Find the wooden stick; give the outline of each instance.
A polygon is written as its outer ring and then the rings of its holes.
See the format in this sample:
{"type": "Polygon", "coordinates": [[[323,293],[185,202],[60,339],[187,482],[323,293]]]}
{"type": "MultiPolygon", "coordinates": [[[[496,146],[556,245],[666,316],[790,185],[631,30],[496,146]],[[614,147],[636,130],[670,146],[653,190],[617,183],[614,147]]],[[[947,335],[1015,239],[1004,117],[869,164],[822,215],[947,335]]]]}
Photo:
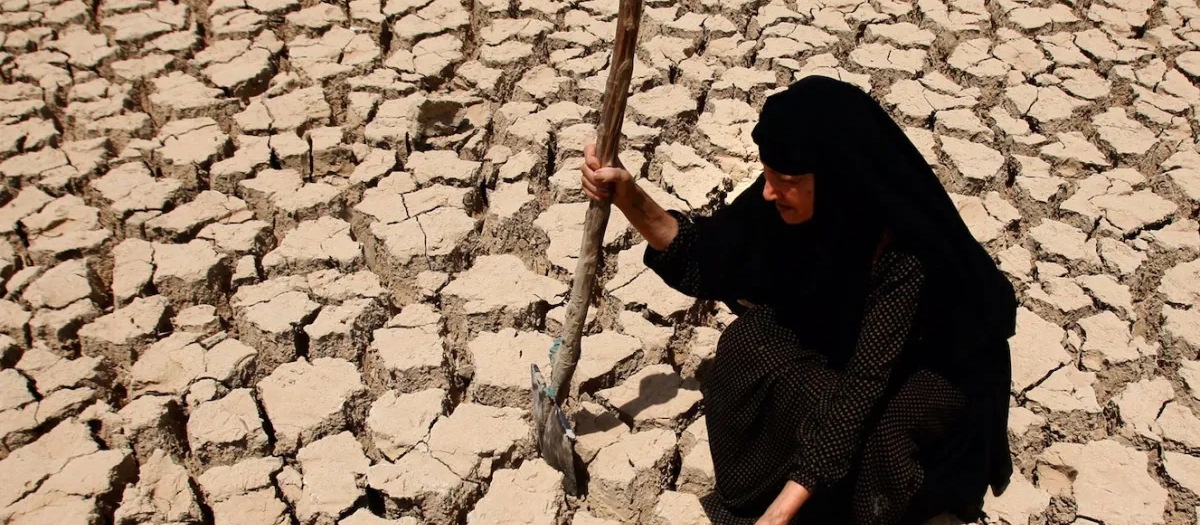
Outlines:
{"type": "MultiPolygon", "coordinates": [[[[611,209],[611,203],[591,201],[587,211],[581,247],[565,317],[564,332],[553,366],[550,385],[556,402],[560,405],[569,394],[571,381],[581,353],[580,344],[584,322],[589,308],[604,235],[611,209]]],[[[618,13],[615,46],[611,59],[610,73],[606,85],[597,132],[598,138],[597,155],[603,167],[615,166],[624,113],[633,71],[635,54],[642,9],[642,0],[621,0],[618,13]]]]}

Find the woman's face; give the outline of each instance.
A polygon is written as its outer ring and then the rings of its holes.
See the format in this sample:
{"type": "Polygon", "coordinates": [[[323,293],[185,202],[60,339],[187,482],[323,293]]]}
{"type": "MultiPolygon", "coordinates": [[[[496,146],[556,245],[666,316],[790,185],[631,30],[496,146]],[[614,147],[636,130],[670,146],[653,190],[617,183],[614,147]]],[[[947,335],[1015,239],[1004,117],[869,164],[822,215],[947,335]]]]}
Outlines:
{"type": "Polygon", "coordinates": [[[764,165],[764,173],[766,181],[763,191],[763,196],[765,200],[773,202],[785,223],[790,224],[801,224],[811,219],[813,215],[815,179],[814,174],[790,175],[779,173],[764,165]]]}

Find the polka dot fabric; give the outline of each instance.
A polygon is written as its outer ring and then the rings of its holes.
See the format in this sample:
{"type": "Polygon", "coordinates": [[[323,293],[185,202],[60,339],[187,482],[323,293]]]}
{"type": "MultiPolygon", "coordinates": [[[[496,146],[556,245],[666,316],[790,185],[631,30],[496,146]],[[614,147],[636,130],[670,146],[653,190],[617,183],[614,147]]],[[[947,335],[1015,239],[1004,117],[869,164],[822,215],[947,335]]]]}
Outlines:
{"type": "MultiPolygon", "coordinates": [[[[923,456],[943,438],[962,415],[966,398],[939,375],[919,368],[905,374],[900,363],[920,345],[920,336],[910,330],[919,308],[924,275],[918,258],[892,245],[881,254],[873,266],[857,346],[844,366],[834,369],[820,352],[808,348],[770,305],[753,306],[732,323],[720,337],[713,367],[702,386],[715,473],[717,499],[732,515],[746,517],[761,514],[791,478],[814,494],[792,523],[849,523],[877,525],[922,522],[943,510],[934,505],[932,495],[921,492],[924,471],[923,456]]],[[[693,297],[712,285],[704,282],[690,249],[696,235],[695,224],[683,218],[678,236],[665,251],[648,250],[644,261],[672,287],[693,297]]]]}

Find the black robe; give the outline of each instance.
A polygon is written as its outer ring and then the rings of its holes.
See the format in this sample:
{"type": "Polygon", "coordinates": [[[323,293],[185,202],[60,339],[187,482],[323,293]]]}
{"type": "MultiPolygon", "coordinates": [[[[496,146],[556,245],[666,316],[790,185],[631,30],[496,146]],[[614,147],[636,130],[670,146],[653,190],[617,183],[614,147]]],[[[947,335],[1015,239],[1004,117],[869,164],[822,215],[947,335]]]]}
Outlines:
{"type": "MultiPolygon", "coordinates": [[[[872,267],[860,338],[850,359],[835,366],[821,349],[820,327],[801,323],[768,305],[738,306],[742,314],[721,336],[712,368],[703,378],[706,418],[720,504],[726,508],[714,511],[714,521],[722,510],[744,517],[758,516],[779,493],[788,478],[798,482],[813,494],[793,523],[823,524],[846,523],[866,524],[919,523],[954,506],[936,497],[941,490],[924,480],[938,448],[964,419],[966,397],[942,377],[920,366],[915,357],[920,355],[924,323],[920,318],[924,276],[919,260],[900,245],[889,245],[872,267]]],[[[644,261],[672,287],[690,296],[703,297],[720,284],[708,283],[699,263],[705,255],[696,249],[697,227],[690,218],[677,213],[682,229],[665,252],[648,249],[644,261]]]]}

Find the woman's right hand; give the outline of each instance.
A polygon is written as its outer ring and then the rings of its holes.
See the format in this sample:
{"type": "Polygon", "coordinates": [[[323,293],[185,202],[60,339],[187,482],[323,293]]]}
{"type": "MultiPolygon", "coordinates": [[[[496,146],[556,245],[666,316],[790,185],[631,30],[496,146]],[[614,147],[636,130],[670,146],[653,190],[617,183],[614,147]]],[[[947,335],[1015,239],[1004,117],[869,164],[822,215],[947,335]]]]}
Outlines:
{"type": "Polygon", "coordinates": [[[601,168],[600,160],[596,155],[596,149],[595,144],[587,144],[584,149],[585,159],[581,168],[583,189],[589,198],[599,201],[611,200],[613,204],[623,209],[628,205],[637,190],[637,185],[632,176],[619,162],[617,166],[601,168]]]}

